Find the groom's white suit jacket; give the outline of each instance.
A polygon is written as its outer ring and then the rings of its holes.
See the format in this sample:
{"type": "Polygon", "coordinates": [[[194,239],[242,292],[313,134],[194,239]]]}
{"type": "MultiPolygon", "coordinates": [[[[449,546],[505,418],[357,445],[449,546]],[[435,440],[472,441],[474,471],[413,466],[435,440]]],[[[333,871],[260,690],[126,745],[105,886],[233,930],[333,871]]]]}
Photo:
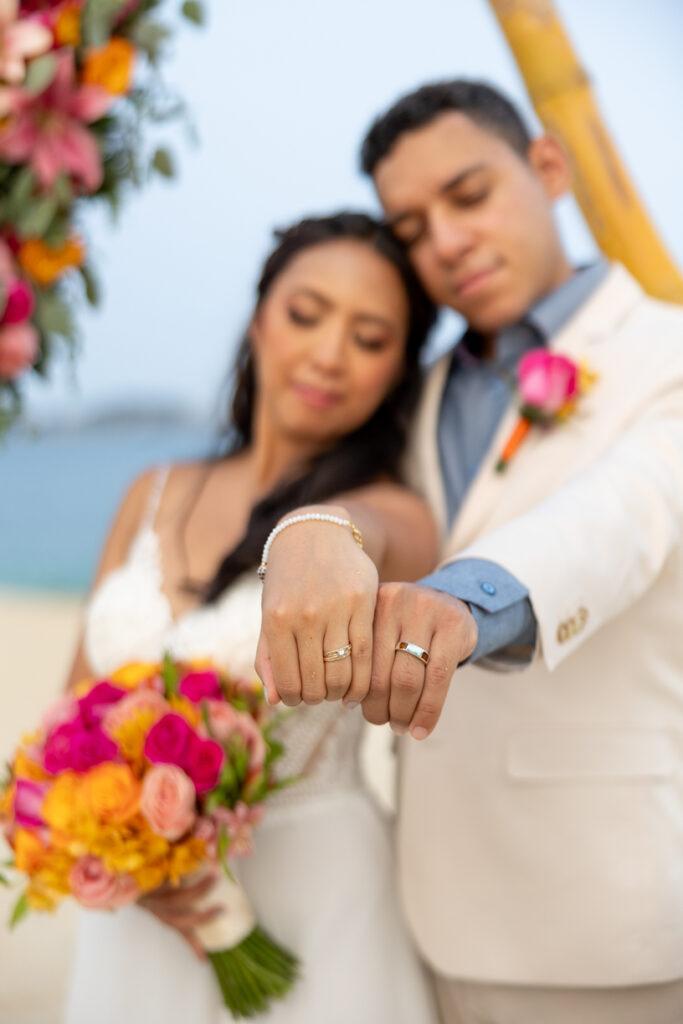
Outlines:
{"type": "MultiPolygon", "coordinates": [[[[497,561],[527,586],[540,631],[534,662],[524,670],[494,671],[492,665],[461,667],[453,678],[441,721],[427,742],[401,741],[399,851],[402,896],[412,929],[426,960],[443,975],[528,984],[617,986],[683,978],[683,309],[650,300],[620,266],[614,266],[599,288],[551,343],[551,349],[587,363],[600,377],[570,420],[547,433],[533,429],[503,476],[493,468],[517,415],[511,404],[443,549],[444,564],[464,556],[497,561]]],[[[431,373],[416,430],[411,473],[443,522],[444,504],[437,446],[437,416],[448,365],[447,357],[431,373]]]]}

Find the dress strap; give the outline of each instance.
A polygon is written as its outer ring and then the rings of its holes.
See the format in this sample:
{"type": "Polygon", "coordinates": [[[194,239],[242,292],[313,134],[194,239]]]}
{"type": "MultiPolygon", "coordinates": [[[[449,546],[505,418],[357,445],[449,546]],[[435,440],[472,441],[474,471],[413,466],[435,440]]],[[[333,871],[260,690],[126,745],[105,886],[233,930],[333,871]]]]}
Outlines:
{"type": "Polygon", "coordinates": [[[159,508],[164,489],[169,473],[169,466],[163,466],[158,469],[153,480],[148,497],[144,516],[141,523],[141,528],[146,529],[152,528],[159,508]]]}

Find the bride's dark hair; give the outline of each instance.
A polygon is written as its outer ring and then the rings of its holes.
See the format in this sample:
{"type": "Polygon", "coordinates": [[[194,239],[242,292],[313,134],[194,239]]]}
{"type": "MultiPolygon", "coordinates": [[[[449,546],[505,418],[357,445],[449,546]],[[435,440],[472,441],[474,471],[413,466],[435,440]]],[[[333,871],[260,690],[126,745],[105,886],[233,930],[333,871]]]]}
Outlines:
{"type": "MultiPolygon", "coordinates": [[[[282,481],[253,508],[243,538],[224,558],[202,593],[206,603],[216,600],[237,576],[259,564],[263,546],[271,530],[282,516],[298,506],[323,502],[337,494],[357,488],[383,477],[397,478],[411,415],[414,410],[420,389],[419,351],[435,319],[435,307],[428,298],[411,267],[403,248],[386,227],[366,214],[343,212],[331,216],[305,219],[287,229],[275,233],[279,243],[267,259],[258,285],[256,309],[262,304],[275,280],[297,254],[309,248],[335,240],[350,239],[365,243],[392,264],[401,276],[409,303],[409,325],[403,371],[399,381],[368,421],[344,437],[331,449],[316,456],[294,477],[282,481]]],[[[230,454],[244,451],[252,441],[256,383],[250,338],[246,332],[237,354],[235,368],[235,389],[231,407],[230,454]]]]}

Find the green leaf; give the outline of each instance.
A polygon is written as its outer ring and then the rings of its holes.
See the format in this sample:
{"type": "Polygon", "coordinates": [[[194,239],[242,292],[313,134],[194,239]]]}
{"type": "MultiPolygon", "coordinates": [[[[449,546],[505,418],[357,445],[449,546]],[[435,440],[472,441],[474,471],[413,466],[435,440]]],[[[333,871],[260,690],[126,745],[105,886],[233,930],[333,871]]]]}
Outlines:
{"type": "Polygon", "coordinates": [[[4,313],[6,306],[7,299],[7,295],[2,278],[0,278],[0,320],[4,313]]]}
{"type": "Polygon", "coordinates": [[[78,269],[84,284],[86,297],[89,304],[95,308],[100,303],[100,291],[97,279],[89,266],[83,265],[78,269]]]}
{"type": "Polygon", "coordinates": [[[57,179],[53,188],[53,194],[60,206],[68,206],[73,202],[74,196],[74,191],[73,186],[67,174],[60,174],[57,179]]]}
{"type": "Polygon", "coordinates": [[[85,46],[102,46],[108,41],[114,20],[119,10],[126,4],[127,0],[89,0],[82,12],[81,29],[85,46]]]}
{"type": "Polygon", "coordinates": [[[57,61],[53,54],[49,53],[32,60],[27,67],[27,71],[23,86],[28,92],[36,95],[44,91],[52,81],[55,75],[57,68],[57,61]]]}
{"type": "Polygon", "coordinates": [[[41,237],[47,232],[58,208],[58,201],[55,196],[49,195],[41,198],[35,198],[26,206],[21,215],[16,221],[16,227],[19,234],[22,238],[41,237]]]}
{"type": "Polygon", "coordinates": [[[0,872],[0,885],[7,887],[9,887],[10,883],[6,876],[0,872]]]}
{"type": "Polygon", "coordinates": [[[164,695],[167,699],[173,695],[177,695],[177,689],[179,674],[178,670],[174,663],[172,658],[168,652],[165,652],[164,655],[162,673],[161,673],[164,686],[164,695]]]}
{"type": "Polygon", "coordinates": [[[226,827],[225,825],[222,825],[220,830],[218,844],[218,856],[224,871],[228,878],[234,881],[234,877],[230,869],[227,857],[230,842],[226,827]]]}
{"type": "Polygon", "coordinates": [[[169,179],[175,177],[175,169],[172,157],[168,150],[164,148],[157,148],[153,155],[150,166],[162,176],[169,179]]]}
{"type": "Polygon", "coordinates": [[[16,221],[22,213],[26,205],[31,202],[35,187],[36,181],[34,174],[30,167],[25,166],[14,176],[9,187],[6,203],[6,215],[9,221],[16,221]]]}
{"type": "Polygon", "coordinates": [[[54,291],[42,291],[36,293],[37,304],[34,319],[36,325],[41,333],[48,334],[57,334],[71,341],[75,341],[75,330],[71,310],[64,300],[54,291]]]}
{"type": "Polygon", "coordinates": [[[205,19],[205,14],[203,6],[198,0],[185,0],[181,8],[181,13],[186,19],[199,26],[203,26],[205,19]]]}
{"type": "Polygon", "coordinates": [[[26,892],[24,892],[19,897],[13,908],[9,921],[9,928],[14,929],[19,922],[28,914],[29,908],[26,892]]]}
{"type": "Polygon", "coordinates": [[[155,63],[160,55],[164,43],[171,34],[168,28],[158,23],[146,20],[142,20],[136,25],[131,33],[133,41],[145,52],[151,63],[155,63]]]}

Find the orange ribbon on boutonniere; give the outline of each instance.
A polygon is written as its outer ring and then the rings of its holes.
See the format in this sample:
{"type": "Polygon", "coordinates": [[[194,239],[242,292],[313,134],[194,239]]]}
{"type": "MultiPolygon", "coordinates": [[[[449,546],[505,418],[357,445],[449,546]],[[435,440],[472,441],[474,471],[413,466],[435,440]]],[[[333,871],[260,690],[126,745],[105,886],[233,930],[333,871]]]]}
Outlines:
{"type": "Polygon", "coordinates": [[[574,362],[566,356],[551,352],[544,348],[530,350],[520,361],[517,368],[517,388],[520,416],[504,446],[496,466],[496,472],[503,472],[522,444],[532,425],[537,425],[546,429],[565,420],[574,412],[579,400],[597,380],[597,375],[586,366],[574,362]]]}

